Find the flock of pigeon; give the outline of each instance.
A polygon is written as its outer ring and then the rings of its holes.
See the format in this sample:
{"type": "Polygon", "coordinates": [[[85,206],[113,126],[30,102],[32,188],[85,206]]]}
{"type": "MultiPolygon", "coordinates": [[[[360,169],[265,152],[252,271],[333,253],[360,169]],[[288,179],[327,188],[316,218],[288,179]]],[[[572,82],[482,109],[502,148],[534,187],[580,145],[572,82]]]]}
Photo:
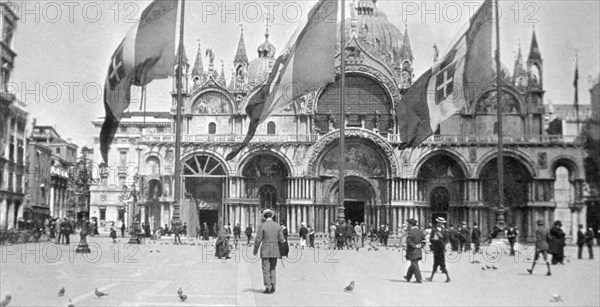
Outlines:
{"type": "MultiPolygon", "coordinates": [[[[160,242],[158,245],[167,245],[171,244],[176,245],[203,246],[203,243],[197,243],[193,242],[179,243],[160,242]]],[[[329,242],[325,240],[324,241],[315,243],[315,248],[331,249],[329,242]]],[[[177,291],[177,295],[180,301],[183,302],[187,301],[188,296],[183,293],[183,289],[180,287],[177,291]]],[[[7,307],[13,297],[7,294],[4,299],[0,303],[0,307],[7,307]]],[[[355,288],[355,282],[351,280],[350,284],[343,289],[345,293],[352,293],[355,288]]],[[[398,245],[385,246],[386,251],[387,250],[402,252],[402,247],[398,245]]],[[[499,270],[494,264],[490,265],[486,264],[481,266],[481,270],[485,271],[488,270],[499,270]]],[[[555,294],[551,296],[550,302],[564,302],[560,294],[555,294]]],[[[108,296],[108,294],[101,291],[96,288],[94,292],[95,297],[99,299],[104,296],[108,296]]],[[[487,258],[494,260],[498,258],[499,254],[497,251],[492,253],[486,253],[487,258]]],[[[377,252],[383,247],[377,247],[373,245],[368,245],[367,250],[377,252]]],[[[289,247],[295,247],[295,249],[301,248],[300,243],[289,243],[289,247]]],[[[58,292],[58,296],[63,297],[66,291],[63,286],[58,292]]],[[[71,299],[69,299],[68,307],[75,307],[71,299]]],[[[474,260],[469,263],[476,264],[481,264],[479,260],[474,260]]],[[[151,240],[148,245],[158,244],[155,240],[151,240]]],[[[353,247],[357,253],[362,247],[353,247]]],[[[252,246],[252,244],[241,243],[242,246],[252,246]]],[[[569,262],[570,255],[567,255],[567,261],[569,262]]],[[[532,256],[525,259],[528,260],[532,260],[532,256]]],[[[232,250],[235,246],[230,244],[232,250]]],[[[507,251],[503,250],[504,253],[508,255],[507,251]]],[[[153,252],[153,250],[149,250],[149,254],[153,252]]],[[[161,250],[155,250],[158,254],[161,250]]],[[[521,253],[518,249],[516,253],[521,253]]],[[[481,250],[478,254],[482,254],[481,250]]]]}

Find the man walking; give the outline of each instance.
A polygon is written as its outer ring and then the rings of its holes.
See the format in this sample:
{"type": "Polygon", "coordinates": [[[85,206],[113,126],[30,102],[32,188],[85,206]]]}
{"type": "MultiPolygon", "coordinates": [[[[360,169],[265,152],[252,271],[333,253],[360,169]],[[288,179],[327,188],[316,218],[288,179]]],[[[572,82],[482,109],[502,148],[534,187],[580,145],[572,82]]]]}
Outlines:
{"type": "Polygon", "coordinates": [[[585,235],[585,244],[587,245],[588,249],[589,259],[593,259],[593,247],[594,233],[592,227],[588,227],[588,229],[585,235]]]}
{"type": "Polygon", "coordinates": [[[588,248],[589,259],[593,259],[593,247],[592,249],[593,241],[593,231],[591,227],[584,233],[583,226],[584,225],[580,224],[577,236],[578,254],[578,259],[582,259],[583,248],[586,244],[588,248]]]}
{"type": "Polygon", "coordinates": [[[123,238],[124,236],[126,227],[124,219],[121,224],[121,232],[123,238]]]}
{"type": "Polygon", "coordinates": [[[247,237],[247,245],[250,245],[250,242],[252,238],[253,228],[252,229],[252,224],[249,224],[247,228],[245,229],[245,233],[247,237]]]}
{"type": "Polygon", "coordinates": [[[548,230],[544,226],[543,220],[538,220],[537,223],[538,226],[535,232],[536,237],[535,250],[535,254],[533,263],[531,269],[528,269],[529,274],[533,274],[532,273],[540,254],[542,254],[543,258],[546,263],[547,269],[547,276],[551,276],[550,265],[547,259],[547,255],[549,247],[548,242],[548,230]]]}
{"type": "Polygon", "coordinates": [[[510,255],[513,256],[515,255],[515,251],[514,246],[517,239],[518,233],[518,232],[515,227],[514,224],[511,224],[509,229],[507,231],[507,236],[511,250],[510,255]]]}
{"type": "Polygon", "coordinates": [[[467,252],[471,250],[471,236],[469,228],[468,229],[467,225],[463,220],[461,228],[459,229],[460,247],[459,249],[462,251],[467,252]]]}
{"type": "Polygon", "coordinates": [[[256,256],[260,248],[262,263],[262,270],[265,289],[263,293],[267,294],[274,293],[276,289],[276,267],[278,258],[281,257],[279,249],[279,243],[283,243],[285,242],[281,226],[273,221],[274,212],[268,209],[263,212],[263,217],[266,221],[264,222],[258,227],[253,254],[256,256]]]}
{"type": "Polygon", "coordinates": [[[442,273],[446,274],[446,282],[450,282],[450,278],[445,264],[445,255],[447,235],[444,225],[446,223],[445,218],[439,217],[435,220],[436,222],[436,227],[433,228],[430,235],[431,249],[433,253],[434,258],[433,269],[430,277],[425,279],[431,282],[435,273],[437,272],[438,267],[440,268],[442,273]]]}
{"type": "Polygon", "coordinates": [[[306,241],[308,233],[308,228],[307,230],[306,225],[303,221],[299,230],[300,243],[301,249],[305,249],[304,248],[306,245],[306,241]]]}
{"type": "Polygon", "coordinates": [[[407,220],[409,225],[409,229],[408,234],[406,238],[406,259],[410,261],[411,263],[406,276],[403,277],[409,282],[414,274],[417,283],[422,283],[422,279],[421,272],[419,266],[419,262],[422,258],[422,243],[425,239],[424,235],[421,231],[417,226],[417,221],[411,218],[407,220]]]}
{"type": "Polygon", "coordinates": [[[237,249],[238,243],[239,239],[240,241],[241,233],[241,227],[239,223],[238,223],[234,226],[233,230],[234,238],[234,245],[237,249]]]}
{"type": "Polygon", "coordinates": [[[354,228],[355,235],[355,239],[358,245],[359,242],[361,242],[361,247],[364,247],[363,233],[362,229],[361,224],[357,222],[354,228]]]}
{"type": "Polygon", "coordinates": [[[480,230],[477,223],[474,223],[473,225],[473,229],[471,233],[471,237],[472,241],[474,244],[474,254],[479,252],[480,246],[481,231],[480,230]]]}

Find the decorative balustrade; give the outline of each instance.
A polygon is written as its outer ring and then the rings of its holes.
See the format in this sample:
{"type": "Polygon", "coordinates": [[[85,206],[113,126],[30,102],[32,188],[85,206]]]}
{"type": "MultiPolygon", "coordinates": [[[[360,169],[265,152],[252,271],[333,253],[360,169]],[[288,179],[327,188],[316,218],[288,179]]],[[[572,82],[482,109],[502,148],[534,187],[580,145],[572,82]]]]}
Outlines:
{"type": "MultiPolygon", "coordinates": [[[[423,144],[430,145],[459,144],[498,144],[498,135],[434,135],[425,140],[423,144]]],[[[520,144],[524,145],[531,144],[578,144],[582,142],[581,138],[577,136],[549,135],[537,135],[533,136],[503,136],[503,142],[506,144],[520,144]]],[[[391,143],[401,143],[400,135],[388,135],[388,141],[391,143]]]]}
{"type": "MultiPolygon", "coordinates": [[[[221,135],[217,134],[211,135],[203,135],[197,134],[193,135],[184,134],[181,139],[182,143],[242,143],[246,135],[235,135],[231,134],[221,135]]],[[[315,143],[318,139],[318,135],[255,135],[251,142],[252,143],[315,143]]],[[[140,143],[175,143],[175,136],[166,134],[156,135],[148,134],[150,135],[142,135],[140,139],[140,143]]]]}

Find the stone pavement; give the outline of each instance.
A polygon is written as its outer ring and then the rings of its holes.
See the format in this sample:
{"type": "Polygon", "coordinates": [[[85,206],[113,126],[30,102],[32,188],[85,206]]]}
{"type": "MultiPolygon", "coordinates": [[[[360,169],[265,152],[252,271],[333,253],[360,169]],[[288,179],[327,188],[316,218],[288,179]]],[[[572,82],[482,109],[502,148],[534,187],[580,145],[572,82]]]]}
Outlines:
{"type": "MultiPolygon", "coordinates": [[[[321,248],[301,250],[291,247],[289,259],[278,263],[278,285],[276,294],[264,295],[259,260],[252,255],[252,249],[245,246],[232,252],[232,258],[225,261],[213,258],[214,248],[210,243],[201,245],[173,245],[170,238],[162,239],[153,244],[148,239],[144,245],[126,245],[127,238],[119,238],[119,244],[112,244],[108,237],[93,237],[88,239],[93,253],[88,255],[74,254],[76,243],[70,246],[47,243],[7,246],[1,246],[0,273],[0,299],[10,293],[13,298],[9,306],[67,306],[69,297],[75,306],[260,306],[268,305],[334,306],[414,306],[467,305],[474,306],[521,305],[600,306],[600,275],[599,248],[595,247],[596,260],[588,260],[586,251],[583,260],[576,260],[576,247],[566,247],[567,261],[564,265],[552,266],[552,277],[545,276],[545,265],[538,265],[532,276],[525,271],[531,266],[533,247],[521,246],[518,257],[510,257],[497,245],[485,248],[485,253],[477,256],[448,254],[448,268],[453,282],[445,283],[443,274],[437,274],[432,283],[407,283],[402,277],[409,265],[403,259],[404,251],[394,247],[373,249],[334,251],[321,248]],[[176,291],[180,286],[188,297],[187,302],[179,302],[176,291]],[[353,280],[357,286],[353,293],[345,293],[342,289],[353,280]],[[95,288],[110,294],[100,299],[95,298],[93,293],[95,288]],[[552,294],[560,294],[564,302],[550,302],[552,294]],[[58,297],[57,292],[63,285],[66,290],[65,297],[58,297]],[[487,265],[499,268],[481,270],[487,265]]],[[[432,255],[428,254],[420,266],[425,277],[431,272],[432,255]]]]}

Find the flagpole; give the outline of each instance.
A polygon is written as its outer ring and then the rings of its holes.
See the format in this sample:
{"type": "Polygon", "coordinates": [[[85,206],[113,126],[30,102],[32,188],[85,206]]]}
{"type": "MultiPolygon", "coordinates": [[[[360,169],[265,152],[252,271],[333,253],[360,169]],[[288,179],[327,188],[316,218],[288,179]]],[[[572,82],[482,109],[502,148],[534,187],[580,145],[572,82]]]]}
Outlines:
{"type": "Polygon", "coordinates": [[[497,160],[498,182],[498,207],[496,219],[496,224],[500,229],[504,229],[504,170],[503,159],[504,155],[503,150],[503,121],[502,108],[501,75],[500,42],[499,7],[498,2],[501,0],[495,0],[495,17],[496,39],[496,53],[495,57],[496,61],[496,85],[497,107],[497,122],[498,144],[498,156],[497,160]]]}
{"type": "Polygon", "coordinates": [[[579,76],[578,69],[578,57],[577,48],[575,51],[575,60],[576,68],[574,85],[575,91],[575,95],[574,100],[576,115],[576,135],[579,135],[580,129],[579,107],[578,98],[578,80],[579,76]]]}
{"type": "Polygon", "coordinates": [[[338,208],[337,217],[338,221],[345,219],[344,197],[345,183],[345,117],[345,106],[344,102],[345,86],[345,73],[346,63],[345,46],[346,42],[345,33],[345,0],[341,0],[341,49],[340,47],[341,53],[340,59],[341,63],[340,86],[339,101],[340,99],[340,114],[339,127],[340,133],[340,153],[338,167],[339,167],[338,204],[338,208]]]}
{"type": "Polygon", "coordinates": [[[181,109],[183,97],[182,92],[182,77],[183,73],[182,69],[183,65],[184,43],[183,45],[184,31],[185,0],[181,0],[180,25],[179,40],[178,59],[176,76],[177,80],[177,95],[175,125],[175,155],[174,194],[173,219],[178,222],[180,217],[180,212],[181,176],[180,177],[181,169],[181,163],[180,159],[181,151],[181,109]]]}

